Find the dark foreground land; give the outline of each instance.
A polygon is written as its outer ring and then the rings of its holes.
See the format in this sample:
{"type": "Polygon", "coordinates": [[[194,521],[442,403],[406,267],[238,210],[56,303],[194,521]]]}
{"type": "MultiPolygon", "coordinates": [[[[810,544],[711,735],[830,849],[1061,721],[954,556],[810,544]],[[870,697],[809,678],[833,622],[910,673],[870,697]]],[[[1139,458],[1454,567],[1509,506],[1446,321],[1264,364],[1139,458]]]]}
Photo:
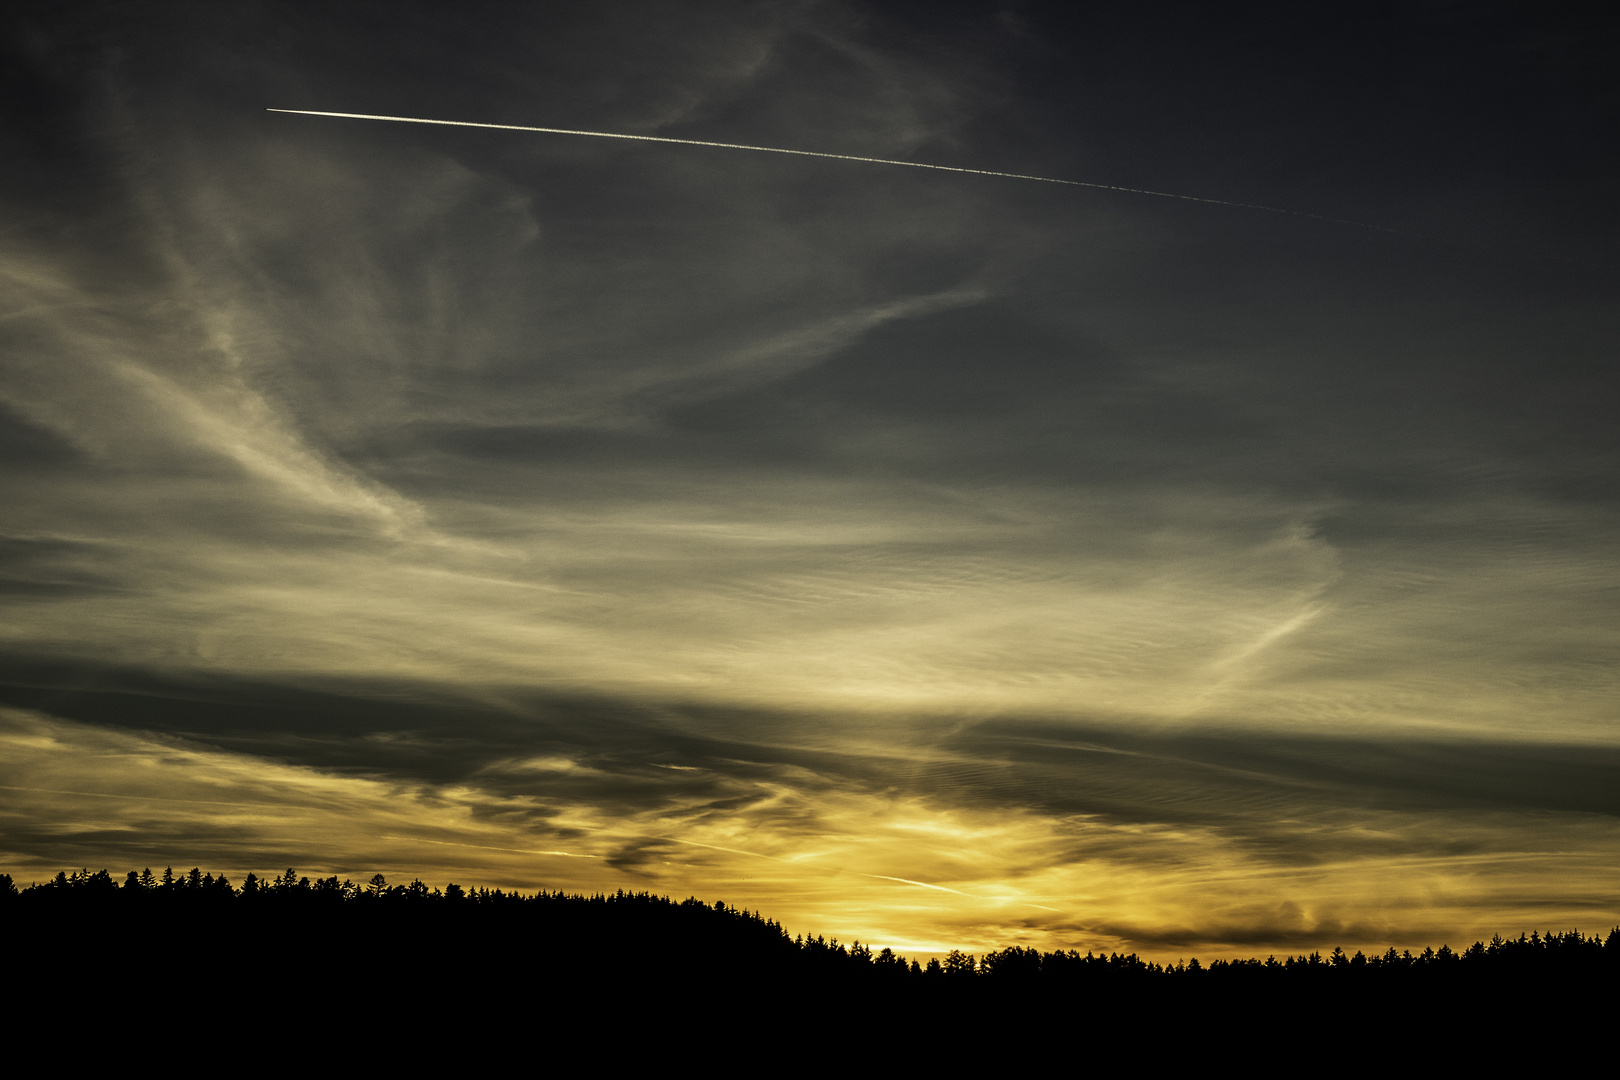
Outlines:
{"type": "Polygon", "coordinates": [[[1412,953],[1343,954],[1163,965],[1137,957],[1013,948],[919,964],[883,950],[796,937],[758,913],[641,893],[586,896],[387,884],[380,876],[367,885],[286,875],[241,886],[194,870],[182,876],[80,872],[20,890],[0,874],[0,924],[13,1019],[84,1016],[87,1030],[157,1033],[181,1025],[250,1038],[271,1029],[288,1038],[369,1028],[377,1038],[434,1043],[475,1029],[494,1037],[546,1030],[551,1036],[662,1032],[791,1030],[873,1046],[890,1039],[1073,1040],[1185,1049],[1238,1038],[1270,1044],[1379,1041],[1441,1047],[1468,1031],[1488,1040],[1515,1030],[1514,1045],[1538,1029],[1578,1043],[1612,1028],[1620,995],[1620,929],[1601,937],[1570,931],[1412,953]]]}

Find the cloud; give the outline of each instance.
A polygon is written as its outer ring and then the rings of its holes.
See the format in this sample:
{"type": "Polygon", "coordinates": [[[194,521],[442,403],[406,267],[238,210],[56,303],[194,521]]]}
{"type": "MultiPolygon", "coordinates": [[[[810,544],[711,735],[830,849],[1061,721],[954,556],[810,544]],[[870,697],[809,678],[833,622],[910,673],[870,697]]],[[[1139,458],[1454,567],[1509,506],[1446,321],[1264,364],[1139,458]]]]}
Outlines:
{"type": "Polygon", "coordinates": [[[817,745],[804,718],[716,714],[624,703],[509,698],[499,709],[399,686],[301,689],[220,681],[168,685],[129,673],[11,666],[6,697],[14,703],[51,703],[58,716],[14,708],[6,714],[7,857],[45,873],[68,850],[79,864],[155,861],[166,848],[201,852],[234,874],[288,864],[356,876],[407,872],[533,888],[696,890],[781,917],[793,929],[834,932],[913,951],[1005,947],[1136,949],[1160,956],[1195,947],[1204,957],[1320,945],[1415,947],[1495,932],[1503,922],[1592,926],[1615,917],[1603,898],[1620,832],[1614,754],[1578,747],[1412,743],[1140,731],[1037,721],[956,724],[952,736],[919,725],[906,742],[893,730],[863,745],[855,726],[825,721],[817,745]]]}
{"type": "Polygon", "coordinates": [[[0,179],[12,240],[0,264],[0,673],[7,705],[3,840],[27,869],[186,858],[232,872],[302,867],[540,887],[652,889],[748,903],[804,929],[917,949],[1006,945],[1245,949],[1336,934],[1393,940],[1612,919],[1616,641],[1612,301],[1596,263],[1608,190],[1563,167],[1520,190],[1481,162],[1555,160],[1464,92],[1390,54],[1392,85],[1460,121],[1439,141],[1391,97],[1340,108],[1335,71],[1365,68],[1362,46],[1315,39],[1267,58],[1224,22],[1166,68],[1162,26],[1021,37],[969,14],[961,24],[835,4],[571,11],[543,5],[460,14],[406,4],[382,25],[364,4],[301,12],[271,2],[248,10],[30,13],[13,41],[33,107],[1,136],[17,166],[0,179]],[[560,127],[997,168],[1452,229],[1454,247],[1206,205],[961,174],[681,145],[265,115],[267,105],[515,122],[542,115],[560,127]],[[1249,83],[1206,66],[1250,55],[1249,83]]]}

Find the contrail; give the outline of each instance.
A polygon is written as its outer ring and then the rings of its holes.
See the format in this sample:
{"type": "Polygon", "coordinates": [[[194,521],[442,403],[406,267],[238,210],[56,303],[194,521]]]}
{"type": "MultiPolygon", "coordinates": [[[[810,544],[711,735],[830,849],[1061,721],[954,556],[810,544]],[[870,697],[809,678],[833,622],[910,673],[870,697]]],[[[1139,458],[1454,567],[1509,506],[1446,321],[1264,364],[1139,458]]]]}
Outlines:
{"type": "Polygon", "coordinates": [[[1395,229],[1301,211],[1255,204],[1121,186],[998,171],[833,153],[656,136],[549,128],[544,127],[322,111],[271,109],[265,111],[288,114],[505,130],[595,137],[773,153],[899,166],[1048,183],[1180,200],[1288,215],[1381,232],[1400,233],[1395,229]]]}

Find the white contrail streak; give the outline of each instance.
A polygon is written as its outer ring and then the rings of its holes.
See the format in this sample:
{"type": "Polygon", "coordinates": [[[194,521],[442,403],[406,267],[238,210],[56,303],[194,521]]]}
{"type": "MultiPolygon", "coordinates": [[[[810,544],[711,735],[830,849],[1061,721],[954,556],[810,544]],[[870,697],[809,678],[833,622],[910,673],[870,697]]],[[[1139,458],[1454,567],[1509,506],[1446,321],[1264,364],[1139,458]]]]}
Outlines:
{"type": "Polygon", "coordinates": [[[1254,204],[1121,186],[998,171],[833,153],[656,136],[561,129],[530,126],[322,111],[277,109],[265,111],[288,114],[371,120],[597,137],[773,153],[919,168],[958,173],[1024,180],[1174,199],[1296,216],[1354,227],[1394,233],[1399,230],[1301,211],[1254,204]]]}

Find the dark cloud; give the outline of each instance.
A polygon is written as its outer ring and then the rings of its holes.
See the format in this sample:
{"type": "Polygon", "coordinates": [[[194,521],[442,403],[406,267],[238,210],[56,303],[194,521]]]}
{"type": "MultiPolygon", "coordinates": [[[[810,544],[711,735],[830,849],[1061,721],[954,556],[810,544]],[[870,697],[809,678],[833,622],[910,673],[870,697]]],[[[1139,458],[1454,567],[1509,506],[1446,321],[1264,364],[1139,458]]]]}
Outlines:
{"type": "Polygon", "coordinates": [[[98,545],[56,537],[17,537],[0,535],[0,594],[19,596],[55,597],[93,594],[106,591],[116,591],[121,587],[112,577],[84,569],[83,564],[94,561],[98,545]]]}
{"type": "Polygon", "coordinates": [[[81,459],[72,445],[49,430],[12,414],[9,410],[0,409],[0,461],[4,461],[13,475],[26,471],[43,470],[75,464],[81,459]]]}
{"type": "Polygon", "coordinates": [[[1135,822],[1195,824],[1263,837],[1274,820],[1385,810],[1397,812],[1553,812],[1620,816],[1620,748],[1457,739],[1286,736],[1274,732],[1144,731],[1128,726],[1004,719],[967,723],[941,720],[937,737],[920,723],[909,738],[895,732],[890,754],[840,750],[836,735],[819,746],[802,744],[802,732],[818,723],[815,717],[599,699],[554,699],[511,691],[499,707],[413,684],[293,686],[227,677],[176,676],[11,657],[5,664],[0,704],[36,709],[70,720],[154,732],[321,770],[435,785],[470,784],[501,793],[521,792],[536,783],[530,763],[538,762],[548,792],[570,802],[591,802],[622,813],[679,803],[687,814],[744,810],[760,796],[736,787],[787,776],[807,793],[839,787],[905,790],[936,801],[1135,822]],[[546,762],[566,762],[567,772],[547,768],[546,762]]]}

